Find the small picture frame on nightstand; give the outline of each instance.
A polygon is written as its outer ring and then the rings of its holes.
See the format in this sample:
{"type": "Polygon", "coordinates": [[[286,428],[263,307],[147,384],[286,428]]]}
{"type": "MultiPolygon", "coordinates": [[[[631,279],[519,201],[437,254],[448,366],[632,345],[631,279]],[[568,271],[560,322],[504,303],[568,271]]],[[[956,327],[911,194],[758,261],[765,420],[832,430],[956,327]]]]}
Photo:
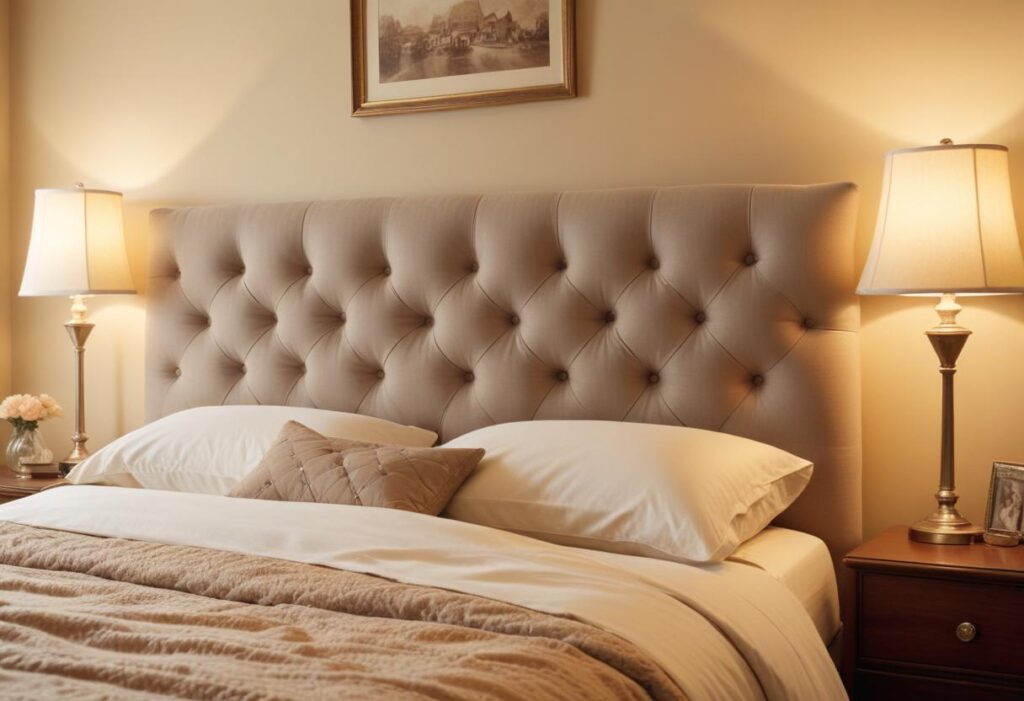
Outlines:
{"type": "Polygon", "coordinates": [[[1024,465],[1015,463],[995,462],[993,465],[986,511],[984,541],[990,545],[1014,546],[1021,542],[1021,532],[1024,527],[1024,465]]]}

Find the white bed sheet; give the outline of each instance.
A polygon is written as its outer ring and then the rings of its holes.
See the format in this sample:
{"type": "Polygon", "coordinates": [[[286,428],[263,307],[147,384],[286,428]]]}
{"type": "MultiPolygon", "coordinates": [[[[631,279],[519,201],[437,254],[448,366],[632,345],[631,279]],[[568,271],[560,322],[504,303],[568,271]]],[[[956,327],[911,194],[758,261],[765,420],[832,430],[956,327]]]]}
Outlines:
{"type": "Polygon", "coordinates": [[[812,535],[798,531],[776,527],[768,527],[758,535],[742,544],[728,560],[757,566],[787,587],[801,603],[814,623],[823,642],[827,645],[831,644],[841,627],[839,596],[834,566],[829,550],[822,540],[812,535]]]}
{"type": "Polygon", "coordinates": [[[102,536],[203,547],[285,559],[375,575],[407,583],[441,587],[516,604],[543,612],[574,617],[619,635],[643,649],[694,699],[844,699],[844,688],[811,619],[789,590],[763,571],[735,561],[697,567],[667,561],[568,548],[485,527],[401,511],[363,507],[237,499],[210,495],[91,486],[58,488],[0,506],[0,520],[102,536]]]}

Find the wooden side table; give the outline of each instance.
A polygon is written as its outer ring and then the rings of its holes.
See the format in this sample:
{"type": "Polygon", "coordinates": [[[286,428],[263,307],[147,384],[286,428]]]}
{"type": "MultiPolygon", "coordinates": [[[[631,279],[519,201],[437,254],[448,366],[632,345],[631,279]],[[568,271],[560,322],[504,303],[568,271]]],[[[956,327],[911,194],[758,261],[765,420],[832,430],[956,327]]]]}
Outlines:
{"type": "Polygon", "coordinates": [[[1024,699],[1024,546],[1005,548],[978,543],[967,545],[933,545],[910,541],[907,527],[895,527],[862,545],[844,557],[850,579],[844,619],[850,622],[844,641],[844,672],[853,699],[904,699],[1004,701],[1024,699]]]}
{"type": "Polygon", "coordinates": [[[58,475],[33,477],[28,479],[19,478],[5,466],[0,468],[0,504],[34,494],[46,489],[65,483],[64,479],[58,475]]]}

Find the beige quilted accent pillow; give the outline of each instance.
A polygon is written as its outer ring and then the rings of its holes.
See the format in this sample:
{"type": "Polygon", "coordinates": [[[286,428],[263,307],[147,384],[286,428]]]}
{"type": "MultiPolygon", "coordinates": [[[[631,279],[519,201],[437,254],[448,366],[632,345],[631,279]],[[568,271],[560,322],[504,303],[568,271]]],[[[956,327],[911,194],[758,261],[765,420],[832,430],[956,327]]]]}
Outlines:
{"type": "Polygon", "coordinates": [[[230,492],[229,496],[275,500],[360,505],[399,509],[434,515],[440,513],[460,485],[474,469],[486,452],[481,449],[446,449],[393,446],[326,437],[295,421],[290,421],[284,427],[257,467],[230,492]]]}

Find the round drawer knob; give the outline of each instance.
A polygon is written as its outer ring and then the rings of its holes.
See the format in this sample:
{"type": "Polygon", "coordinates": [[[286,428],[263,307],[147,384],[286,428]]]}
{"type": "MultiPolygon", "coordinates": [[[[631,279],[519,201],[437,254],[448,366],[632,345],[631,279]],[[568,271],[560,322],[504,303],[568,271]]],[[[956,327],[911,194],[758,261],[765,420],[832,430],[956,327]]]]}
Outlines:
{"type": "Polygon", "coordinates": [[[977,628],[973,623],[967,622],[961,622],[956,629],[956,636],[959,641],[966,643],[973,641],[977,634],[977,628]]]}

